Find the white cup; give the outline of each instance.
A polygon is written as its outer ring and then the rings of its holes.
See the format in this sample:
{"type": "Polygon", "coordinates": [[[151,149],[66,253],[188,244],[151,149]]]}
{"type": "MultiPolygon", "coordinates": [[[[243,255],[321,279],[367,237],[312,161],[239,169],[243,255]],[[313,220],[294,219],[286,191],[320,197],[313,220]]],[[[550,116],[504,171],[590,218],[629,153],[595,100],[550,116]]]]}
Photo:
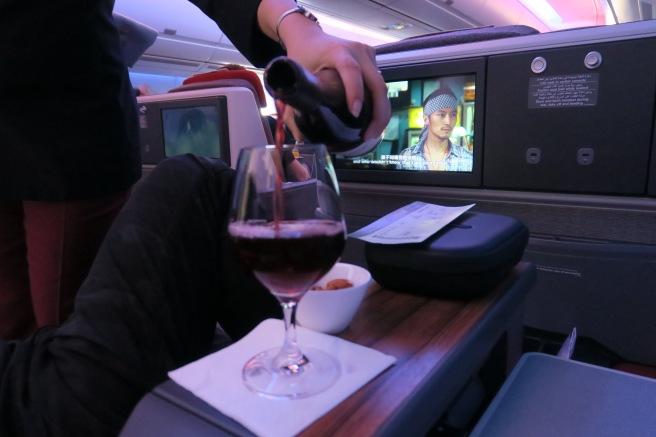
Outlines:
{"type": "Polygon", "coordinates": [[[371,281],[371,276],[368,270],[356,265],[344,263],[338,263],[316,284],[324,290],[309,290],[303,297],[298,305],[296,316],[300,325],[313,330],[331,334],[341,332],[348,327],[361,304],[371,281]],[[353,285],[347,288],[332,290],[325,290],[326,284],[333,279],[346,279],[353,285]]]}

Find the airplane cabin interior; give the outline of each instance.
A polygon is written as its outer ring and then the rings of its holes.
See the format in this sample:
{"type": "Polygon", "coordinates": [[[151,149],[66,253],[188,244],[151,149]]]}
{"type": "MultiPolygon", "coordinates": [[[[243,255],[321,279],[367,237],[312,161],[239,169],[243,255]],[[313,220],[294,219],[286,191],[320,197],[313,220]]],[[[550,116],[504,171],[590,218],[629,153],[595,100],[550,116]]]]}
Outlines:
{"type": "MultiPolygon", "coordinates": [[[[494,317],[519,323],[496,340],[484,344],[485,332],[473,331],[467,341],[479,351],[463,353],[451,366],[456,370],[479,352],[475,367],[458,386],[417,387],[415,393],[370,435],[491,436],[514,435],[650,435],[654,424],[639,413],[638,399],[653,407],[656,391],[656,280],[656,4],[653,0],[568,2],[561,0],[545,2],[557,17],[545,18],[526,0],[485,1],[481,0],[429,1],[309,0],[299,2],[317,14],[327,29],[338,28],[348,36],[357,22],[362,39],[376,45],[378,65],[387,86],[393,115],[377,148],[362,156],[331,155],[339,184],[348,233],[352,233],[415,201],[452,207],[473,205],[469,213],[513,217],[529,229],[521,258],[512,262],[532,267],[534,278],[520,302],[521,315],[509,310],[494,317]],[[471,155],[471,165],[447,172],[405,167],[402,150],[418,145],[423,125],[422,103],[433,91],[448,86],[457,100],[457,127],[450,139],[471,155]],[[514,350],[508,368],[499,369],[499,356],[510,356],[501,346],[514,338],[522,350],[514,350]],[[541,430],[559,421],[581,431],[540,434],[541,430]],[[579,407],[579,396],[594,410],[562,411],[579,407]],[[560,402],[559,417],[548,412],[560,402]],[[620,374],[632,375],[625,386],[620,374]],[[618,419],[608,426],[607,415],[618,419]],[[577,364],[570,374],[567,362],[577,364]]],[[[132,2],[117,0],[115,11],[156,30],[155,41],[134,63],[130,74],[135,86],[148,85],[150,94],[138,96],[144,176],[165,157],[190,152],[223,159],[234,167],[241,147],[271,143],[273,136],[265,117],[275,114],[270,96],[262,94],[261,84],[212,80],[188,81],[220,70],[223,64],[238,63],[261,80],[262,71],[253,68],[200,12],[178,1],[166,6],[166,14],[151,1],[132,2]],[[203,136],[185,144],[181,132],[191,126],[193,113],[204,124],[203,136]]],[[[168,384],[139,403],[123,433],[128,437],[152,428],[171,436],[183,421],[197,431],[193,435],[254,435],[247,429],[168,384]]],[[[366,267],[372,260],[364,241],[349,237],[341,261],[366,267]]],[[[348,421],[346,411],[365,398],[356,398],[328,418],[348,421]]],[[[318,424],[300,435],[320,435],[318,424]]],[[[410,288],[419,275],[406,274],[410,288]]],[[[420,261],[399,253],[399,261],[420,261]]],[[[417,333],[431,327],[415,326],[417,333]]]]}

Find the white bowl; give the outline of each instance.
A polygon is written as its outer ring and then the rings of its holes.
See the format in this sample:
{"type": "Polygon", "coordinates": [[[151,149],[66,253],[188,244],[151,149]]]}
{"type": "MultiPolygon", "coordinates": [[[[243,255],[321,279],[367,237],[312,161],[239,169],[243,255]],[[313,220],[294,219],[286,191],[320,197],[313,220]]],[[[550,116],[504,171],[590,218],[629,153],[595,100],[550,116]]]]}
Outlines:
{"type": "Polygon", "coordinates": [[[368,270],[356,265],[344,263],[338,263],[316,284],[324,290],[309,290],[300,301],[297,310],[297,320],[301,326],[317,331],[332,334],[343,331],[348,327],[361,304],[371,281],[371,276],[368,270]],[[351,287],[333,290],[325,290],[327,283],[334,279],[345,279],[352,283],[351,287]]]}

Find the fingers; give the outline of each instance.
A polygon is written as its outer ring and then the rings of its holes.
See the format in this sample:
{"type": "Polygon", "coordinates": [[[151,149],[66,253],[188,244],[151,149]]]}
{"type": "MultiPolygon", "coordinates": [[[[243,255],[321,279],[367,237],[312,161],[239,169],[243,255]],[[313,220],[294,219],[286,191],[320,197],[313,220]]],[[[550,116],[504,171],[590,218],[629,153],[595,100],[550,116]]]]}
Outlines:
{"type": "Polygon", "coordinates": [[[365,88],[370,95],[372,104],[372,119],[365,133],[365,140],[369,140],[380,136],[389,121],[391,114],[391,108],[387,95],[387,88],[377,66],[374,48],[359,42],[346,40],[319,32],[319,34],[306,34],[299,40],[291,39],[287,45],[289,56],[302,64],[307,69],[315,74],[322,69],[335,69],[339,75],[345,88],[346,100],[350,112],[356,116],[360,114],[365,100],[365,88]]]}
{"type": "Polygon", "coordinates": [[[390,120],[391,114],[391,105],[387,93],[387,87],[374,59],[374,61],[371,67],[363,71],[365,85],[371,94],[372,100],[372,110],[373,114],[371,122],[364,135],[365,140],[370,140],[380,136],[390,120]]]}
{"type": "Polygon", "coordinates": [[[352,113],[355,117],[360,113],[365,97],[365,88],[370,95],[372,107],[372,119],[364,135],[366,141],[380,136],[389,121],[391,114],[391,109],[387,93],[387,87],[378,69],[375,57],[375,50],[369,46],[357,43],[351,48],[349,57],[340,64],[337,69],[345,88],[347,102],[352,113]]]}
{"type": "Polygon", "coordinates": [[[360,115],[364,103],[365,95],[365,86],[362,67],[372,62],[367,55],[362,53],[362,48],[354,47],[342,52],[340,57],[337,61],[335,67],[342,81],[345,90],[347,105],[352,115],[356,117],[360,115]]]}

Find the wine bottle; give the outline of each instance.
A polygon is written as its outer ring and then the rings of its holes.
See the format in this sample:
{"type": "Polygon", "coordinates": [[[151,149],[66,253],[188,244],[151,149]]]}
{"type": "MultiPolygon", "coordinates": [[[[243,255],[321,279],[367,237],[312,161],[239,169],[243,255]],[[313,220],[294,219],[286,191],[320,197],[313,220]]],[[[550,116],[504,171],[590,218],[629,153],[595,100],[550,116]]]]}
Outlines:
{"type": "Polygon", "coordinates": [[[294,117],[297,126],[307,142],[324,144],[331,153],[337,153],[346,156],[360,156],[373,150],[380,142],[380,138],[364,142],[363,136],[372,116],[372,105],[370,95],[366,94],[360,115],[356,117],[352,115],[348,108],[343,84],[336,69],[324,69],[313,75],[295,61],[285,56],[281,56],[272,60],[265,69],[264,78],[265,87],[271,95],[294,108],[294,117]]]}

